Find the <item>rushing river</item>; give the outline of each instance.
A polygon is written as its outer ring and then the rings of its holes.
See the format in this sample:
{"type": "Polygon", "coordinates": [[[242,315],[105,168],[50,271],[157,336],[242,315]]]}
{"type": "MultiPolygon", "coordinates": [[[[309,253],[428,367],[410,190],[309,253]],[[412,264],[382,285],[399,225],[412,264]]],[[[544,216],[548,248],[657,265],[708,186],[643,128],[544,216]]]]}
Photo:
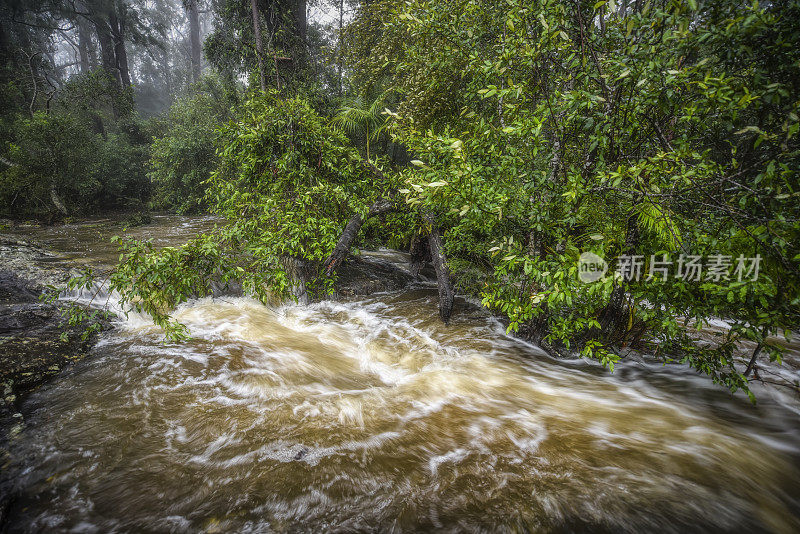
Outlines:
{"type": "MultiPolygon", "coordinates": [[[[551,359],[535,347],[506,336],[501,326],[481,309],[461,303],[449,327],[438,322],[435,290],[423,287],[356,300],[268,308],[248,298],[200,299],[181,306],[175,316],[191,328],[192,342],[166,345],[159,331],[143,317],[132,315],[103,336],[93,354],[32,395],[23,404],[26,427],[12,445],[13,462],[4,473],[16,486],[11,531],[317,532],[389,531],[800,532],[800,405],[790,392],[759,387],[756,407],[742,395],[733,395],[687,369],[627,361],[611,374],[591,361],[551,359]]],[[[186,236],[176,219],[166,218],[135,232],[169,241],[186,236]]],[[[77,255],[88,260],[105,261],[109,250],[98,244],[77,255]]],[[[59,244],[55,236],[49,244],[67,252],[82,240],[72,235],[59,244]]],[[[192,230],[208,226],[208,219],[185,223],[192,230]]]]}

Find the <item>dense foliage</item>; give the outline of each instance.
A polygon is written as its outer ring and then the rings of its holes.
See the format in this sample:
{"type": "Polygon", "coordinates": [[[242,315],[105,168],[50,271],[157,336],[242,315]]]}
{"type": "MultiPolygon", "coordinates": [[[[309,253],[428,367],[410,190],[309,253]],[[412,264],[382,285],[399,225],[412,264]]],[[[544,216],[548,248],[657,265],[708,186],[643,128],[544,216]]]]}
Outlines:
{"type": "Polygon", "coordinates": [[[394,114],[394,134],[417,155],[416,166],[405,171],[407,201],[418,209],[435,211],[447,224],[448,253],[465,291],[480,292],[485,305],[508,317],[512,331],[519,329],[556,349],[579,348],[584,354],[612,364],[622,347],[633,345],[683,360],[736,390],[746,382],[734,365],[734,348],[745,338],[778,359],[780,343],[773,336],[798,325],[798,296],[798,122],[800,11],[796,2],[743,6],[737,2],[651,2],[634,4],[550,2],[409,2],[383,3],[381,9],[388,22],[377,37],[368,12],[363,17],[364,31],[373,37],[376,49],[360,63],[365,80],[390,77],[407,97],[394,114]],[[647,281],[648,268],[657,261],[677,263],[681,254],[725,258],[733,264],[723,277],[704,274],[696,281],[676,279],[674,271],[647,281]],[[577,278],[579,254],[592,251],[612,263],[610,276],[586,285],[577,278]],[[711,345],[697,342],[687,325],[702,327],[710,317],[728,318],[733,327],[711,345]],[[616,258],[641,255],[644,275],[639,282],[612,276],[616,258]],[[734,276],[738,257],[762,257],[757,282],[734,276]]]}
{"type": "Polygon", "coordinates": [[[49,109],[36,111],[32,114],[22,112],[8,115],[1,135],[6,139],[5,153],[0,170],[0,215],[48,218],[95,212],[101,209],[138,209],[148,197],[150,189],[145,170],[148,157],[148,136],[145,125],[129,112],[115,118],[113,110],[120,111],[120,103],[126,99],[110,86],[107,78],[101,71],[77,77],[68,82],[49,104],[49,109]]]}
{"type": "Polygon", "coordinates": [[[173,104],[163,122],[165,131],[154,139],[151,148],[151,178],[154,188],[151,204],[153,208],[173,210],[184,214],[205,212],[205,183],[218,165],[216,153],[220,146],[219,127],[231,117],[233,107],[238,104],[239,97],[235,87],[226,87],[222,80],[210,77],[205,79],[195,92],[180,98],[173,104]]]}
{"type": "Polygon", "coordinates": [[[419,238],[430,235],[432,259],[441,233],[447,269],[438,269],[440,288],[453,277],[461,294],[477,297],[516,331],[556,353],[592,356],[610,368],[631,349],[686,363],[734,390],[744,388],[758,354],[780,359],[782,335],[788,337],[800,319],[800,183],[800,96],[800,1],[745,3],[734,0],[544,0],[535,4],[521,0],[385,0],[357,3],[353,19],[337,32],[308,22],[304,0],[236,2],[211,1],[216,23],[203,48],[221,78],[196,84],[164,116],[138,128],[124,82],[102,105],[42,109],[3,123],[10,133],[3,179],[17,188],[34,187],[37,205],[56,204],[52,191],[68,205],[86,196],[102,199],[145,198],[138,141],[142,131],[154,133],[149,172],[155,193],[151,205],[187,213],[207,209],[225,218],[225,224],[182,247],[158,251],[147,243],[123,241],[121,262],[109,279],[126,303],[150,314],[175,337],[187,334],[169,319],[170,308],[189,297],[209,293],[216,284],[240,286],[263,301],[330,289],[333,253],[352,244],[350,229],[380,244],[413,248],[424,257],[419,238]],[[588,251],[607,261],[608,271],[591,281],[582,276],[588,251]],[[138,177],[97,172],[98,158],[106,172],[129,160],[138,177]],[[728,323],[712,340],[699,330],[718,318],[728,323]],[[248,79],[247,97],[240,101],[235,79],[248,79]],[[112,155],[107,146],[134,147],[112,155]]]}
{"type": "MultiPolygon", "coordinates": [[[[186,336],[185,328],[168,317],[174,306],[188,298],[212,293],[215,288],[238,287],[265,302],[322,294],[330,288],[331,278],[322,275],[321,263],[333,250],[343,226],[355,214],[365,214],[372,202],[396,185],[382,180],[351,146],[344,135],[335,130],[301,98],[284,99],[274,92],[245,102],[238,119],[230,121],[220,132],[219,166],[208,181],[207,199],[214,213],[224,218],[226,223],[178,248],[170,247],[156,251],[150,243],[133,240],[121,240],[121,264],[109,275],[109,288],[121,295],[122,303],[149,314],[174,338],[186,336]]],[[[95,277],[89,274],[72,282],[73,286],[91,287],[95,277]]]]}
{"type": "Polygon", "coordinates": [[[150,183],[146,176],[150,137],[149,127],[136,112],[130,71],[126,53],[126,40],[129,50],[156,47],[155,38],[164,28],[158,20],[150,20],[153,11],[119,1],[87,0],[79,3],[56,0],[41,2],[16,1],[4,3],[0,11],[0,91],[4,96],[0,129],[0,216],[54,221],[71,216],[113,210],[142,209],[150,194],[150,183]],[[75,62],[65,62],[62,45],[75,47],[75,62]]]}

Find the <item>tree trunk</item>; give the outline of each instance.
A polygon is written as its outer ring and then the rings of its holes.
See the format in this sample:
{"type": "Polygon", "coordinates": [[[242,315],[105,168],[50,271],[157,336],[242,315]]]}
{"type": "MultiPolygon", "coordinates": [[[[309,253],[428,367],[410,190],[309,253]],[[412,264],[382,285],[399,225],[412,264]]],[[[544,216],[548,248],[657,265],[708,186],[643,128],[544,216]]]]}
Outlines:
{"type": "MultiPolygon", "coordinates": [[[[627,306],[626,290],[623,284],[613,289],[608,303],[601,313],[599,319],[602,335],[608,339],[616,332],[620,330],[627,330],[627,321],[629,310],[627,306]]],[[[639,234],[638,223],[636,214],[632,214],[627,220],[625,243],[622,252],[623,255],[633,255],[639,242],[639,234]]]]}
{"type": "Polygon", "coordinates": [[[89,65],[90,69],[96,69],[99,65],[97,51],[98,53],[97,47],[91,38],[91,32],[87,24],[88,47],[87,48],[89,65]]]}
{"type": "Polygon", "coordinates": [[[324,264],[325,273],[328,277],[333,274],[339,266],[346,258],[352,245],[358,234],[365,220],[370,218],[390,211],[395,209],[395,205],[391,202],[379,199],[371,205],[367,214],[363,219],[360,215],[356,215],[349,220],[336,245],[333,251],[324,264]]]}
{"type": "Polygon", "coordinates": [[[440,317],[445,324],[448,323],[452,312],[454,300],[454,289],[449,270],[444,253],[442,240],[439,229],[436,225],[435,219],[432,214],[425,214],[425,220],[429,223],[431,227],[428,239],[432,261],[437,276],[439,299],[439,311],[440,317]]]}
{"type": "Polygon", "coordinates": [[[170,97],[173,93],[172,88],[172,71],[170,67],[169,60],[169,53],[165,50],[163,50],[160,57],[161,69],[164,73],[163,77],[165,86],[165,94],[170,97]]]}
{"type": "Polygon", "coordinates": [[[117,66],[115,50],[114,44],[110,29],[107,22],[101,18],[93,19],[101,51],[101,56],[102,66],[113,78],[120,87],[122,84],[119,71],[117,66]]]}
{"type": "Polygon", "coordinates": [[[762,344],[760,342],[756,347],[748,364],[746,369],[743,374],[747,378],[753,370],[757,368],[756,365],[757,358],[762,348],[762,344]]]}
{"type": "Polygon", "coordinates": [[[342,43],[343,21],[344,0],[339,0],[339,21],[337,42],[338,54],[337,63],[339,90],[339,96],[342,96],[343,92],[343,54],[342,43]]]}
{"type": "Polygon", "coordinates": [[[201,51],[199,18],[197,4],[197,0],[188,0],[186,3],[186,9],[188,14],[190,30],[191,56],[192,77],[195,84],[199,81],[201,73],[201,51]]]}
{"type": "Polygon", "coordinates": [[[768,333],[767,327],[764,327],[761,331],[761,341],[757,345],[754,351],[748,364],[746,369],[743,374],[747,378],[751,372],[755,371],[755,377],[758,378],[757,358],[760,353],[762,349],[768,333]]]}
{"type": "Polygon", "coordinates": [[[295,33],[304,44],[307,32],[307,0],[294,0],[293,5],[293,9],[294,27],[295,33]]]}
{"type": "Polygon", "coordinates": [[[251,0],[251,10],[254,34],[255,38],[255,45],[258,64],[260,85],[262,92],[266,92],[266,83],[264,65],[264,50],[261,32],[260,19],[257,0],[251,0]]]}
{"type": "Polygon", "coordinates": [[[89,50],[91,43],[89,30],[85,21],[81,18],[77,21],[78,37],[78,43],[80,63],[80,73],[86,73],[91,69],[89,55],[90,54],[89,50]]]}
{"type": "Polygon", "coordinates": [[[34,118],[35,112],[35,108],[36,100],[38,95],[37,72],[35,65],[35,60],[39,53],[37,52],[29,57],[29,65],[30,69],[33,92],[29,108],[31,118],[34,118]]]}
{"type": "Polygon", "coordinates": [[[419,234],[416,234],[412,240],[409,252],[411,257],[411,263],[410,270],[414,278],[418,278],[421,270],[425,262],[430,256],[430,252],[428,246],[428,240],[419,234]]]}
{"type": "Polygon", "coordinates": [[[121,83],[124,88],[131,86],[131,81],[126,49],[125,44],[125,29],[126,9],[124,4],[120,4],[120,14],[113,11],[109,14],[109,19],[114,45],[114,53],[121,83]]]}
{"type": "MultiPolygon", "coordinates": [[[[392,202],[387,200],[377,199],[370,207],[366,217],[362,219],[360,215],[354,216],[347,224],[334,250],[324,264],[326,275],[330,276],[342,262],[345,258],[365,219],[385,213],[396,209],[396,205],[392,202]]],[[[364,168],[370,171],[379,181],[386,181],[386,177],[378,167],[368,160],[361,159],[360,161],[364,168]]]]}
{"type": "Polygon", "coordinates": [[[55,184],[51,184],[50,190],[50,194],[51,200],[56,208],[64,215],[68,215],[68,211],[59,197],[56,190],[55,184]]]}

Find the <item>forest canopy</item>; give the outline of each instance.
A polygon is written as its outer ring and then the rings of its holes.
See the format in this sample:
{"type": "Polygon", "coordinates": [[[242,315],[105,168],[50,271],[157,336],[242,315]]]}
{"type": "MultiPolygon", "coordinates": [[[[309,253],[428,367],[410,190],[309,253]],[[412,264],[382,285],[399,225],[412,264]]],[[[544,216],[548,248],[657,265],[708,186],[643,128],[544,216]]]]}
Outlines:
{"type": "MultiPolygon", "coordinates": [[[[326,294],[350,250],[365,242],[410,250],[415,261],[431,260],[437,274],[442,320],[450,319],[454,293],[478,299],[513,331],[556,354],[594,357],[610,368],[632,350],[691,366],[732,390],[745,389],[759,353],[777,360],[800,315],[800,117],[800,1],[744,2],[733,0],[541,0],[395,0],[312,2],[301,0],[158,0],[150,3],[127,0],[15,0],[0,7],[0,107],[0,205],[3,216],[55,220],[112,209],[156,209],[220,215],[227,222],[181,247],[158,250],[148,242],[121,240],[119,266],[108,274],[109,285],[134,309],[148,313],[174,338],[190,334],[168,314],[182,300],[211,293],[216,284],[236,284],[261,301],[326,294]],[[711,340],[700,335],[699,329],[721,318],[729,325],[711,340]],[[589,252],[604,272],[586,279],[589,252]]],[[[70,282],[92,288],[93,272],[70,282]]]]}

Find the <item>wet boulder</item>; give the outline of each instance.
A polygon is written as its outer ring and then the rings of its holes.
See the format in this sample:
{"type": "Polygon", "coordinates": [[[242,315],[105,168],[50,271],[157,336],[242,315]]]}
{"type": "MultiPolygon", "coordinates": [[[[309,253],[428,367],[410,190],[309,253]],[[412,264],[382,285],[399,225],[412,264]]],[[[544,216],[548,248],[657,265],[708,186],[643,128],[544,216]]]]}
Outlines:
{"type": "Polygon", "coordinates": [[[26,280],[21,278],[12,271],[4,270],[0,270],[0,303],[7,302],[17,303],[22,302],[35,302],[38,298],[38,291],[26,280]]]}
{"type": "MultiPolygon", "coordinates": [[[[94,341],[93,336],[83,336],[87,325],[69,326],[63,315],[61,306],[39,302],[39,292],[32,283],[9,271],[0,271],[0,384],[9,384],[14,395],[26,392],[36,387],[49,377],[59,372],[63,367],[86,353],[94,341]]],[[[102,328],[107,328],[109,324],[105,320],[98,318],[93,320],[102,328]]]]}

